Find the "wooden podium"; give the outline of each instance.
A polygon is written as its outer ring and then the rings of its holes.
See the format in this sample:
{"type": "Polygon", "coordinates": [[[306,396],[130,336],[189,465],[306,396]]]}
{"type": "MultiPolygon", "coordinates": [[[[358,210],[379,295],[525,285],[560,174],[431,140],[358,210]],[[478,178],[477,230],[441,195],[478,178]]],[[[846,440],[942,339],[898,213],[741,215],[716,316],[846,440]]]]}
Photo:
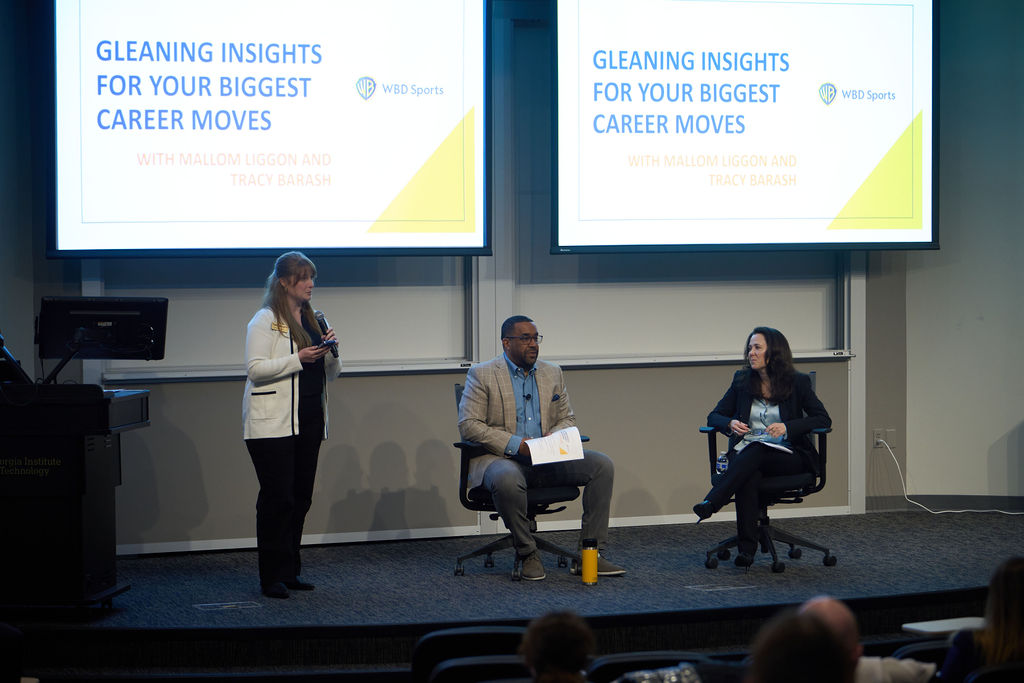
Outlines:
{"type": "Polygon", "coordinates": [[[130,587],[116,581],[116,547],[115,487],[121,483],[121,432],[149,425],[148,390],[103,390],[99,385],[51,384],[0,384],[0,559],[0,605],[63,605],[110,604],[113,597],[130,587]]]}

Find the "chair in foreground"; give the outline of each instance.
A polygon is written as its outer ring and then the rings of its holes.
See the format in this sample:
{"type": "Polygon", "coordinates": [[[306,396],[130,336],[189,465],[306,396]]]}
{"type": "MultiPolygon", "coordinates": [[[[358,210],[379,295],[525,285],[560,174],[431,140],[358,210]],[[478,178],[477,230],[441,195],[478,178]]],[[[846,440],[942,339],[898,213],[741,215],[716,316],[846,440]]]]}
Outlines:
{"type": "Polygon", "coordinates": [[[1024,662],[1009,662],[1000,664],[983,667],[968,674],[964,679],[964,683],[1018,683],[1024,680],[1024,662]]]}
{"type": "Polygon", "coordinates": [[[477,683],[488,680],[515,678],[529,678],[532,674],[519,655],[511,655],[494,654],[463,657],[440,662],[433,670],[428,680],[429,683],[477,683]]]}
{"type": "Polygon", "coordinates": [[[940,638],[911,643],[900,647],[893,651],[891,656],[897,659],[911,659],[927,663],[934,663],[941,669],[950,647],[949,638],[940,638]]]}
{"type": "Polygon", "coordinates": [[[481,625],[443,629],[428,633],[421,637],[414,646],[411,658],[411,683],[426,683],[435,667],[443,661],[473,655],[516,654],[526,629],[522,626],[481,625]]]}
{"type": "MultiPolygon", "coordinates": [[[[811,431],[817,438],[816,447],[820,457],[820,470],[817,474],[809,472],[794,475],[763,477],[759,485],[759,505],[760,509],[758,528],[760,552],[769,553],[772,558],[771,570],[776,573],[785,571],[785,562],[779,561],[775,541],[789,545],[788,557],[798,560],[802,554],[800,546],[824,552],[823,565],[834,566],[838,560],[827,547],[789,533],[770,523],[768,508],[773,505],[801,503],[805,497],[823,489],[826,482],[827,438],[830,428],[820,428],[811,431]]],[[[710,569],[717,568],[719,560],[729,560],[731,549],[737,547],[737,539],[735,535],[707,550],[705,566],[710,569]]],[[[708,451],[712,485],[717,482],[716,463],[718,455],[717,432],[712,426],[702,426],[699,431],[707,435],[708,451]]]]}
{"type": "Polygon", "coordinates": [[[587,668],[587,681],[591,683],[609,683],[630,672],[645,670],[654,670],[678,665],[683,662],[694,664],[704,662],[706,658],[702,655],[694,652],[670,650],[658,650],[617,653],[596,657],[587,668]]]}
{"type": "MultiPolygon", "coordinates": [[[[577,570],[580,560],[578,553],[564,549],[537,535],[537,515],[556,513],[565,509],[565,503],[575,500],[580,494],[579,488],[571,486],[544,488],[530,488],[527,492],[527,516],[530,522],[530,532],[534,533],[537,549],[558,555],[558,567],[567,567],[569,559],[573,561],[573,571],[577,570]]],[[[486,452],[481,444],[460,440],[453,445],[459,449],[461,456],[459,484],[459,499],[464,507],[473,511],[490,513],[489,517],[496,521],[499,517],[490,492],[483,486],[468,488],[470,460],[486,452]]],[[[506,535],[470,553],[457,557],[455,576],[465,575],[463,561],[471,558],[486,555],[484,566],[490,568],[494,566],[493,555],[495,551],[514,547],[511,533],[506,535]]],[[[515,556],[512,575],[513,580],[521,580],[519,557],[515,556]]],[[[463,385],[455,384],[456,406],[461,400],[463,385]]]]}

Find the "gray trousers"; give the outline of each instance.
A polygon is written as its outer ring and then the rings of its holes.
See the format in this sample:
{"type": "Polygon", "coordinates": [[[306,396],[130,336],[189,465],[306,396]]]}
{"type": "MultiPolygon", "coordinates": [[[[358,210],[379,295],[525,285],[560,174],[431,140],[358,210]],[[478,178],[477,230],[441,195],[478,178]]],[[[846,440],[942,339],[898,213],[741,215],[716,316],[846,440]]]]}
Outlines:
{"type": "Polygon", "coordinates": [[[527,515],[527,489],[562,486],[584,486],[582,499],[583,513],[580,539],[595,538],[602,549],[607,541],[610,505],[614,476],[614,466],[610,458],[601,452],[584,450],[584,459],[533,466],[521,464],[513,459],[505,458],[492,462],[485,471],[482,484],[491,493],[497,512],[512,535],[517,555],[523,558],[537,550],[527,515]]]}

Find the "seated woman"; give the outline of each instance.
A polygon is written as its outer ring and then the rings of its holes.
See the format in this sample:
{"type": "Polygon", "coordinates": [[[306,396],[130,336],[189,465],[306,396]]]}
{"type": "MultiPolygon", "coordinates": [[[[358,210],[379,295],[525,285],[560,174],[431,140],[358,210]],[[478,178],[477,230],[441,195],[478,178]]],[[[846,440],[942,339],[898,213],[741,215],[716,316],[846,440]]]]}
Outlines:
{"type": "Polygon", "coordinates": [[[809,376],[794,370],[789,343],[780,331],[767,327],[756,327],[748,336],[745,348],[746,366],[734,374],[732,384],[707,418],[708,425],[729,436],[728,469],[716,482],[704,500],[693,507],[699,519],[704,520],[720,509],[734,496],[737,516],[737,566],[750,567],[756,552],[759,510],[758,487],[762,476],[779,476],[819,471],[818,455],[808,436],[812,429],[830,427],[831,420],[825,408],[812,389],[809,376]]]}
{"type": "Polygon", "coordinates": [[[1017,556],[1004,561],[995,571],[990,581],[985,610],[985,625],[982,629],[959,631],[953,636],[950,649],[942,667],[940,678],[943,682],[959,683],[972,671],[979,668],[1003,663],[1024,661],[1024,557],[1017,556]]]}

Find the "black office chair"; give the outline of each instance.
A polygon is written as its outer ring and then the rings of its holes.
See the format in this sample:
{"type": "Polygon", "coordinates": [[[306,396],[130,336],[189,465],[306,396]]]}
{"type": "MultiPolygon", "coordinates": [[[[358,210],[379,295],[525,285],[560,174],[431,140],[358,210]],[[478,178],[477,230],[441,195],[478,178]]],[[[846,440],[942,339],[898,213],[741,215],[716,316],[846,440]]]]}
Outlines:
{"type": "Polygon", "coordinates": [[[531,672],[518,654],[511,655],[493,654],[462,657],[443,661],[436,666],[428,679],[428,683],[477,683],[481,681],[508,678],[522,678],[531,676],[531,672]]]}
{"type": "Polygon", "coordinates": [[[426,683],[435,667],[443,661],[460,658],[471,655],[516,654],[526,629],[522,626],[482,625],[442,629],[427,633],[416,642],[411,655],[411,683],[426,683]]]}
{"type": "Polygon", "coordinates": [[[964,683],[1018,683],[1024,679],[1024,662],[1009,662],[1005,663],[983,667],[968,674],[964,679],[964,683]]]}
{"type": "Polygon", "coordinates": [[[927,663],[934,663],[941,669],[951,644],[948,637],[938,639],[932,639],[908,644],[895,649],[891,656],[898,659],[911,659],[927,663]]]}
{"type": "MultiPolygon", "coordinates": [[[[771,570],[776,573],[785,571],[785,563],[778,559],[775,541],[789,545],[788,557],[798,559],[802,554],[800,546],[824,552],[823,565],[834,566],[838,560],[826,547],[789,533],[770,524],[768,509],[771,505],[801,503],[805,497],[823,489],[826,482],[827,438],[830,428],[812,429],[817,441],[817,448],[820,458],[820,469],[819,473],[807,472],[794,475],[763,477],[759,485],[759,543],[761,552],[770,553],[772,560],[771,570]]],[[[720,560],[728,560],[731,554],[730,549],[737,547],[737,537],[733,536],[709,549],[706,554],[705,566],[710,569],[716,568],[720,560]]],[[[702,426],[699,431],[707,435],[709,460],[712,486],[722,475],[716,473],[716,463],[718,454],[717,441],[717,431],[711,426],[702,426]]]]}
{"type": "Polygon", "coordinates": [[[587,668],[586,679],[589,683],[609,683],[630,672],[659,669],[676,666],[683,662],[694,664],[706,661],[705,656],[694,652],[670,650],[660,650],[658,651],[641,651],[617,653],[596,657],[587,668]]]}
{"type": "MultiPolygon", "coordinates": [[[[567,567],[570,559],[573,563],[573,572],[578,573],[581,560],[579,554],[562,548],[536,534],[537,525],[536,520],[537,515],[557,513],[565,509],[565,504],[554,508],[550,506],[573,501],[580,496],[579,488],[571,486],[544,488],[530,488],[527,492],[527,516],[538,549],[557,555],[559,567],[567,567]]],[[[491,494],[484,486],[469,488],[468,481],[471,459],[487,452],[482,445],[474,442],[460,441],[452,444],[460,450],[461,458],[459,485],[459,500],[465,508],[479,512],[489,512],[492,520],[499,520],[491,494]]],[[[458,557],[455,572],[456,577],[464,575],[463,561],[477,556],[486,555],[484,566],[490,568],[494,566],[493,553],[498,550],[513,547],[512,534],[508,534],[470,553],[458,557]]],[[[520,559],[516,554],[512,574],[512,580],[521,580],[520,559]]],[[[457,406],[461,401],[463,386],[455,383],[455,397],[457,406]]]]}

